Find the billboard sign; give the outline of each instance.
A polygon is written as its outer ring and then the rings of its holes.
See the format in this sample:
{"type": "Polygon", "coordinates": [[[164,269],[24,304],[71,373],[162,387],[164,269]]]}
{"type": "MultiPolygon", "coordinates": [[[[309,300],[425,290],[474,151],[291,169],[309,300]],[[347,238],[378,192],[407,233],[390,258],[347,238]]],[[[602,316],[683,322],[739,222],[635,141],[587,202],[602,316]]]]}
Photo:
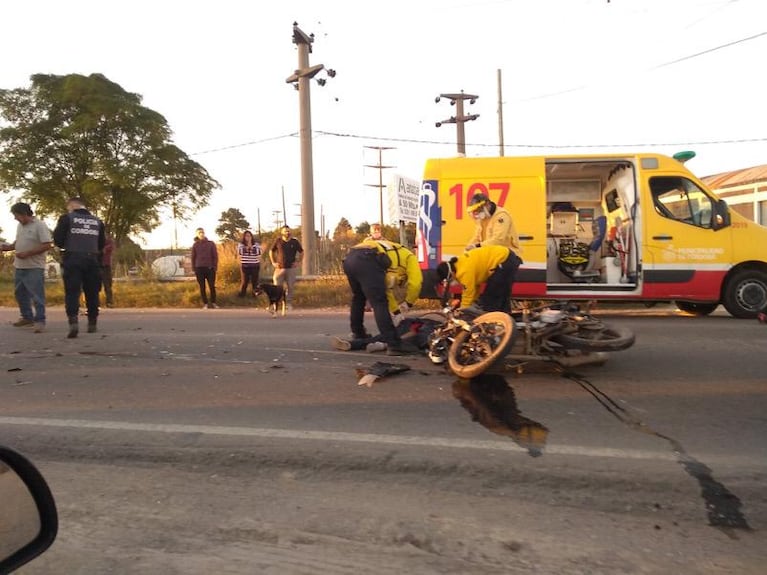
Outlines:
{"type": "Polygon", "coordinates": [[[388,186],[388,196],[389,214],[390,222],[395,225],[402,221],[406,223],[416,223],[418,218],[419,198],[421,181],[395,174],[388,186]]]}

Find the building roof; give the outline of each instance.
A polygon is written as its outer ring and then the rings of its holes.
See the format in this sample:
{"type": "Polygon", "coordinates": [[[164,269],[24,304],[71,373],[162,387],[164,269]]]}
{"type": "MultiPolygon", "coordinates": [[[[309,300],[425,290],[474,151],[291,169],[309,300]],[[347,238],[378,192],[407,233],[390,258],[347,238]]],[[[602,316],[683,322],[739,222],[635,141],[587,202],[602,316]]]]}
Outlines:
{"type": "Polygon", "coordinates": [[[746,185],[758,182],[767,182],[767,165],[761,165],[742,169],[703,177],[702,180],[712,189],[720,189],[739,186],[746,185]]]}

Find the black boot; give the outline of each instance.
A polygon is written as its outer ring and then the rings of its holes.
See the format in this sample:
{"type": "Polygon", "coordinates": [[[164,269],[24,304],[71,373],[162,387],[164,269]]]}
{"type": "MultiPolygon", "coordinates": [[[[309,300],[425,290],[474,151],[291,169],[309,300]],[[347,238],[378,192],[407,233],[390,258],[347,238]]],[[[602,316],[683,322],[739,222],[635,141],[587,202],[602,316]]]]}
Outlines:
{"type": "Polygon", "coordinates": [[[87,331],[89,333],[93,333],[97,332],[97,322],[94,318],[92,321],[89,317],[87,331]]]}
{"type": "Polygon", "coordinates": [[[75,315],[75,317],[69,317],[69,330],[66,338],[75,338],[78,336],[79,328],[78,323],[78,319],[75,315]]]}

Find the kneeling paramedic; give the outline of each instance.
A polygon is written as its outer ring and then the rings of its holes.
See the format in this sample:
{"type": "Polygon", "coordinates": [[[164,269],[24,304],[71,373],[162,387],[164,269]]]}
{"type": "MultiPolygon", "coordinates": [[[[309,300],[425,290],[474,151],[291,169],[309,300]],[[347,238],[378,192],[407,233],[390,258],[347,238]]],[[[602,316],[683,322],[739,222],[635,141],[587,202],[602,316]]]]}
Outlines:
{"type": "Polygon", "coordinates": [[[387,345],[387,354],[392,355],[418,353],[418,347],[402,341],[395,327],[395,320],[402,318],[404,312],[410,309],[419,296],[422,283],[422,274],[416,256],[410,250],[399,244],[385,240],[374,240],[369,238],[351,248],[343,263],[343,269],[347,277],[352,293],[350,312],[350,324],[353,337],[361,339],[368,337],[364,324],[365,301],[373,308],[376,323],[382,339],[387,345]],[[393,289],[396,286],[406,286],[405,301],[397,302],[393,289]]]}
{"type": "Polygon", "coordinates": [[[477,247],[459,257],[453,257],[447,262],[440,263],[437,268],[437,274],[440,280],[454,279],[463,286],[461,305],[479,313],[495,311],[511,313],[511,290],[516,272],[522,261],[514,251],[507,247],[495,245],[477,247]],[[484,292],[480,294],[481,284],[485,284],[484,292]]]}

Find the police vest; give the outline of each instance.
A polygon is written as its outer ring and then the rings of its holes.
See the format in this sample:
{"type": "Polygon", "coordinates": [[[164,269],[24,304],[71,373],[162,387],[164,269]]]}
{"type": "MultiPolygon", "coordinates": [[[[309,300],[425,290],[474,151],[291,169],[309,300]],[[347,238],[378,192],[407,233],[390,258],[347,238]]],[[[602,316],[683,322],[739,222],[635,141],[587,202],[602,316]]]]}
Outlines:
{"type": "Polygon", "coordinates": [[[99,251],[98,242],[100,227],[100,220],[91,214],[74,211],[68,214],[70,226],[68,236],[66,240],[65,251],[72,253],[96,253],[99,251]]]}

